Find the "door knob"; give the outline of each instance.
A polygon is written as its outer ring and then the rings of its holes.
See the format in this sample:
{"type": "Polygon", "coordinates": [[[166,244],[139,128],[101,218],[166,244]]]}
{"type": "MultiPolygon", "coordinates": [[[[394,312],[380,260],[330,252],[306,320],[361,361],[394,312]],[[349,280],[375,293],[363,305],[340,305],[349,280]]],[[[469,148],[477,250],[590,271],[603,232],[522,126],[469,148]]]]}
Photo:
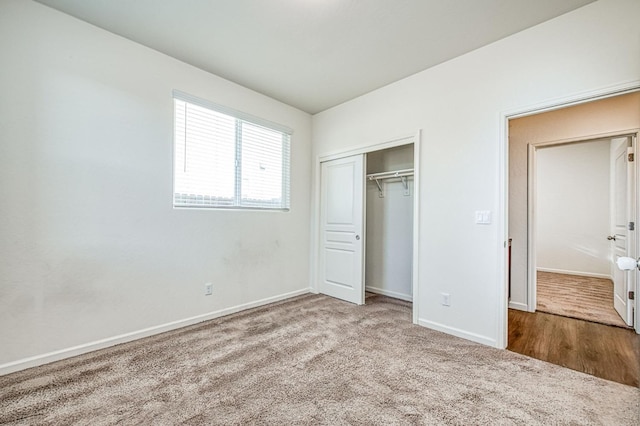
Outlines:
{"type": "Polygon", "coordinates": [[[619,269],[622,270],[632,270],[636,268],[637,266],[640,270],[640,259],[637,260],[629,257],[619,257],[616,262],[619,269]]]}
{"type": "Polygon", "coordinates": [[[611,236],[609,236],[608,235],[607,240],[611,240],[615,241],[616,239],[615,235],[611,236]]]}

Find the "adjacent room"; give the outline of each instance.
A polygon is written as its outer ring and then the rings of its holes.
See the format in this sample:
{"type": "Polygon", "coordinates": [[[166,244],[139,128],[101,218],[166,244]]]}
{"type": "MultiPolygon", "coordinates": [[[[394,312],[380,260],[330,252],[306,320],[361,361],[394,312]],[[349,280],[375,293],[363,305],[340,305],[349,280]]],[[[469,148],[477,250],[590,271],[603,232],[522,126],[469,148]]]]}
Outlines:
{"type": "Polygon", "coordinates": [[[640,94],[636,92],[611,97],[510,120],[509,129],[510,173],[510,297],[509,350],[637,387],[640,375],[633,307],[627,296],[635,288],[634,277],[617,268],[616,261],[634,245],[634,232],[629,230],[637,203],[637,192],[631,153],[640,123],[640,94]]]}
{"type": "Polygon", "coordinates": [[[635,159],[640,128],[640,3],[636,0],[369,0],[199,1],[157,0],[1,0],[0,5],[0,189],[0,424],[637,424],[640,401],[639,239],[635,232],[640,210],[640,169],[635,159]],[[594,283],[582,281],[562,295],[547,296],[576,277],[601,280],[612,305],[586,305],[576,300],[594,283]]]}

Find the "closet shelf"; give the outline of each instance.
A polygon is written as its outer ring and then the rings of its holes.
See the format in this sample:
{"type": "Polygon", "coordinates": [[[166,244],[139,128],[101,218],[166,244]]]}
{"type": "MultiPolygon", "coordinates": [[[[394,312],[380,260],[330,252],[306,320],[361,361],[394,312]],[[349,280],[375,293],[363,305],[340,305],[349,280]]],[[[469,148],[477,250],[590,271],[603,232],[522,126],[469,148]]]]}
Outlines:
{"type": "Polygon", "coordinates": [[[414,169],[403,169],[400,170],[367,174],[366,178],[371,181],[375,181],[377,186],[379,190],[379,195],[381,198],[384,197],[384,191],[380,183],[381,180],[400,178],[405,188],[405,195],[409,195],[408,192],[409,191],[408,187],[407,176],[414,176],[414,169]]]}

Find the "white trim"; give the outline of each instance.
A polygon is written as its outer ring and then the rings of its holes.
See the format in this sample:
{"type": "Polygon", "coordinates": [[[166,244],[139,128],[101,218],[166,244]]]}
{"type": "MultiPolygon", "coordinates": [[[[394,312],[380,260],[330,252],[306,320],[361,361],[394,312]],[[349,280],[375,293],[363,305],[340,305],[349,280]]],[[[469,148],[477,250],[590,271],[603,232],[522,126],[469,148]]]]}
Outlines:
{"type": "MultiPolygon", "coordinates": [[[[628,247],[631,249],[630,256],[637,260],[640,255],[640,239],[638,236],[638,228],[640,220],[640,197],[639,193],[640,185],[640,161],[637,156],[638,152],[638,148],[637,143],[640,136],[640,129],[637,129],[635,134],[631,135],[631,147],[635,157],[632,169],[634,174],[632,194],[634,194],[634,199],[632,203],[631,217],[635,220],[635,231],[630,233],[630,239],[633,239],[628,247]]],[[[635,272],[630,275],[629,284],[630,290],[635,292],[635,303],[633,306],[633,326],[637,334],[640,334],[640,298],[638,295],[640,288],[640,268],[636,268],[635,272]]]]}
{"type": "Polygon", "coordinates": [[[420,128],[416,133],[414,141],[414,198],[413,225],[413,248],[412,271],[412,320],[414,324],[418,324],[418,318],[419,312],[418,308],[419,282],[419,275],[420,229],[420,174],[421,176],[420,159],[422,131],[420,128]]]}
{"type": "Polygon", "coordinates": [[[568,107],[625,94],[634,92],[640,89],[640,80],[633,80],[597,89],[558,98],[553,98],[527,107],[514,109],[503,113],[502,116],[511,119],[519,118],[568,107]]]}
{"type": "MultiPolygon", "coordinates": [[[[334,151],[318,156],[318,162],[324,162],[354,155],[364,154],[385,149],[406,145],[413,143],[416,137],[414,134],[410,136],[406,136],[388,141],[374,143],[370,145],[361,145],[351,149],[334,151]]],[[[416,169],[414,163],[414,170],[416,169]]]]}
{"type": "MultiPolygon", "coordinates": [[[[634,135],[632,137],[632,145],[635,157],[636,157],[634,162],[635,166],[634,170],[635,174],[635,194],[636,194],[634,207],[635,211],[635,217],[638,222],[635,223],[635,245],[631,245],[635,250],[633,257],[637,259],[640,254],[640,237],[638,237],[640,217],[640,196],[637,194],[640,189],[640,160],[636,154],[638,154],[638,138],[640,138],[640,130],[634,135]]],[[[636,268],[634,273],[633,286],[632,290],[635,290],[634,322],[634,327],[637,334],[640,334],[640,282],[640,268],[636,268]]]]}
{"type": "Polygon", "coordinates": [[[245,310],[288,299],[297,296],[310,293],[309,289],[303,289],[263,299],[200,315],[155,326],[84,344],[18,360],[0,365],[0,376],[29,368],[34,367],[113,346],[181,328],[228,315],[245,310]]]}
{"type": "Polygon", "coordinates": [[[435,322],[428,320],[423,319],[419,319],[418,324],[424,327],[468,340],[478,343],[493,347],[497,347],[497,341],[489,337],[474,333],[470,333],[466,331],[457,328],[451,327],[435,322]]]}
{"type": "Polygon", "coordinates": [[[537,219],[536,210],[537,188],[537,178],[536,174],[537,166],[536,159],[537,153],[536,146],[532,144],[528,144],[527,189],[527,249],[527,303],[529,312],[535,312],[537,304],[537,277],[536,273],[537,257],[537,219]]]}
{"type": "Polygon", "coordinates": [[[498,171],[498,208],[496,213],[497,253],[497,270],[498,282],[496,286],[497,291],[495,295],[498,306],[496,318],[496,337],[495,346],[500,349],[506,349],[508,342],[508,316],[509,294],[509,237],[509,166],[508,143],[508,116],[500,115],[501,127],[499,144],[498,149],[499,164],[498,171]]]}
{"type": "Polygon", "coordinates": [[[393,291],[388,290],[375,287],[365,286],[365,291],[372,293],[380,294],[386,296],[402,300],[412,302],[414,298],[410,295],[393,291]]]}
{"type": "MultiPolygon", "coordinates": [[[[618,130],[620,131],[607,132],[589,135],[582,137],[574,137],[555,140],[539,142],[532,144],[537,148],[576,143],[589,142],[615,138],[620,137],[632,136],[639,132],[640,130],[636,128],[629,128],[631,129],[618,130]]],[[[602,99],[597,99],[598,101],[602,99]]]]}
{"type": "MultiPolygon", "coordinates": [[[[362,166],[362,174],[365,178],[361,181],[362,189],[362,195],[361,200],[362,204],[361,227],[359,232],[362,236],[361,241],[362,252],[361,263],[361,275],[363,288],[366,284],[366,257],[367,237],[366,233],[367,225],[367,216],[366,212],[367,208],[367,196],[366,179],[368,158],[366,154],[361,154],[362,166]]],[[[364,287],[359,299],[360,305],[365,305],[365,290],[364,287]]]]}
{"type": "Polygon", "coordinates": [[[528,306],[526,303],[516,302],[509,301],[508,306],[509,309],[514,309],[528,312],[528,306]]]}
{"type": "MultiPolygon", "coordinates": [[[[509,232],[509,160],[508,156],[509,120],[516,118],[597,100],[640,90],[640,80],[632,80],[588,91],[576,93],[568,96],[553,98],[531,105],[525,105],[502,111],[499,115],[500,136],[499,145],[499,162],[501,166],[498,172],[499,206],[500,210],[497,215],[497,231],[498,243],[504,247],[508,240],[509,232]]],[[[508,296],[508,256],[505,249],[504,255],[498,257],[501,261],[498,266],[498,299],[503,301],[498,308],[496,326],[496,348],[506,348],[508,341],[508,318],[507,309],[509,305],[508,296]]],[[[636,331],[640,333],[640,315],[636,314],[636,331]]],[[[640,297],[636,297],[636,313],[640,312],[640,297]]],[[[638,238],[637,249],[640,254],[640,238],[638,238]]],[[[639,168],[636,161],[636,168],[639,168]]]]}
{"type": "Polygon", "coordinates": [[[321,165],[320,158],[316,157],[315,161],[312,166],[315,172],[314,177],[313,191],[310,214],[311,218],[311,237],[310,241],[311,245],[310,250],[310,284],[311,292],[315,294],[319,294],[319,281],[318,277],[319,273],[320,239],[320,220],[321,176],[321,165]]]}
{"type": "Polygon", "coordinates": [[[611,274],[604,274],[589,272],[575,271],[559,269],[537,267],[536,270],[541,272],[545,272],[561,274],[580,276],[599,278],[608,279],[612,279],[611,274]]]}

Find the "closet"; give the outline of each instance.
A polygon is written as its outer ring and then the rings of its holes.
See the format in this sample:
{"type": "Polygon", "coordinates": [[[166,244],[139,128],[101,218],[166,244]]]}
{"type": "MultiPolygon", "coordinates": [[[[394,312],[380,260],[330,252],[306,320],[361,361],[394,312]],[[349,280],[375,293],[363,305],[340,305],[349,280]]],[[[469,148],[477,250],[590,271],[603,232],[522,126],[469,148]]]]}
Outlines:
{"type": "Polygon", "coordinates": [[[413,144],[366,153],[366,218],[365,291],[376,293],[412,302],[413,217],[414,205],[414,171],[413,144]]]}

